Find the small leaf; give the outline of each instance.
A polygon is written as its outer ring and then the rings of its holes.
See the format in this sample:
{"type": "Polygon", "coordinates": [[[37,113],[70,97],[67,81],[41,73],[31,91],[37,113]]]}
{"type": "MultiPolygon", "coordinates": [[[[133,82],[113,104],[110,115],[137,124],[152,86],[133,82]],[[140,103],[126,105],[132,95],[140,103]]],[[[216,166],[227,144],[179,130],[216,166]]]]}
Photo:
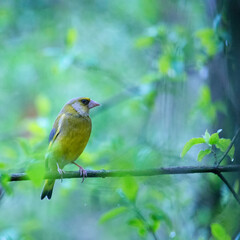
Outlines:
{"type": "Polygon", "coordinates": [[[181,155],[182,159],[186,154],[193,146],[198,144],[205,143],[205,142],[204,138],[193,138],[189,140],[185,145],[182,151],[181,155]]]}
{"type": "Polygon", "coordinates": [[[135,201],[137,196],[139,186],[138,188],[138,185],[137,180],[133,177],[127,177],[123,179],[122,189],[124,193],[128,199],[134,202],[135,201]]]}
{"type": "Polygon", "coordinates": [[[162,55],[159,59],[158,64],[159,72],[165,75],[166,75],[171,67],[171,60],[169,56],[167,55],[162,55]]]}
{"type": "Polygon", "coordinates": [[[151,90],[148,94],[145,95],[143,99],[143,103],[150,109],[152,109],[154,106],[157,95],[157,91],[155,89],[151,90]]]}
{"type": "Polygon", "coordinates": [[[139,228],[143,228],[144,226],[143,222],[141,221],[139,221],[141,220],[137,218],[133,218],[128,221],[128,225],[139,228]]]}
{"type": "Polygon", "coordinates": [[[146,236],[147,232],[148,231],[144,228],[141,228],[141,230],[140,228],[138,232],[139,236],[144,237],[146,236]]]}
{"type": "Polygon", "coordinates": [[[30,165],[26,172],[32,182],[33,182],[34,186],[41,186],[43,178],[44,178],[45,169],[44,164],[40,163],[35,163],[30,165]]]}
{"type": "Polygon", "coordinates": [[[2,169],[6,168],[7,165],[5,164],[7,163],[1,162],[0,163],[0,169],[2,169]]]}
{"type": "Polygon", "coordinates": [[[214,223],[212,224],[211,225],[211,230],[213,237],[217,240],[231,240],[231,237],[228,235],[223,227],[223,226],[218,223],[214,223]]]}
{"type": "Polygon", "coordinates": [[[77,30],[75,28],[72,28],[68,29],[68,31],[66,37],[66,43],[68,47],[72,47],[76,41],[77,39],[77,30]]]}
{"type": "Polygon", "coordinates": [[[145,36],[147,37],[142,37],[137,39],[135,42],[135,46],[138,48],[145,48],[151,46],[154,42],[154,38],[149,36],[145,36]]]}
{"type": "Polygon", "coordinates": [[[218,134],[222,132],[222,129],[218,129],[217,132],[218,134]]]}
{"type": "Polygon", "coordinates": [[[196,37],[200,40],[202,46],[206,53],[210,56],[214,56],[214,55],[217,51],[217,40],[215,35],[216,35],[213,30],[214,29],[209,28],[205,28],[205,29],[198,30],[196,33],[196,37]]]}
{"type": "Polygon", "coordinates": [[[152,225],[151,223],[151,229],[154,231],[152,232],[156,232],[159,228],[161,224],[161,221],[160,221],[156,219],[152,219],[153,221],[152,225]]]}
{"type": "Polygon", "coordinates": [[[127,211],[128,209],[127,207],[121,206],[122,207],[118,207],[111,210],[107,212],[102,215],[99,221],[100,224],[105,223],[105,222],[110,220],[123,213],[127,211]]]}
{"type": "Polygon", "coordinates": [[[215,133],[211,135],[209,140],[209,144],[214,145],[212,144],[217,144],[219,140],[219,136],[218,133],[215,133]]]}
{"type": "Polygon", "coordinates": [[[157,207],[151,204],[147,204],[146,207],[147,208],[151,210],[152,211],[151,215],[150,215],[152,219],[155,219],[160,221],[164,221],[167,225],[168,226],[170,227],[168,228],[172,228],[172,224],[171,220],[165,212],[161,209],[160,209],[157,207]]]}
{"type": "Polygon", "coordinates": [[[210,135],[206,129],[204,136],[203,137],[206,143],[209,144],[210,136],[210,135]]]}
{"type": "Polygon", "coordinates": [[[4,173],[3,172],[0,176],[0,181],[1,185],[5,191],[6,193],[10,195],[12,193],[12,189],[10,185],[9,184],[10,176],[8,174],[4,173]]]}
{"type": "MultiPolygon", "coordinates": [[[[229,145],[230,145],[231,141],[230,139],[220,138],[217,144],[216,143],[216,147],[222,151],[223,153],[227,151],[225,150],[227,150],[229,145]]],[[[232,159],[234,156],[235,148],[233,145],[230,151],[229,150],[228,156],[232,159]]]]}
{"type": "Polygon", "coordinates": [[[211,153],[211,150],[209,149],[205,149],[207,150],[202,150],[199,152],[197,160],[200,161],[207,155],[211,153]]]}
{"type": "Polygon", "coordinates": [[[128,224],[129,226],[136,227],[138,230],[138,234],[143,237],[144,236],[148,233],[147,232],[146,228],[144,224],[141,220],[137,218],[134,218],[130,220],[129,219],[128,224]]]}

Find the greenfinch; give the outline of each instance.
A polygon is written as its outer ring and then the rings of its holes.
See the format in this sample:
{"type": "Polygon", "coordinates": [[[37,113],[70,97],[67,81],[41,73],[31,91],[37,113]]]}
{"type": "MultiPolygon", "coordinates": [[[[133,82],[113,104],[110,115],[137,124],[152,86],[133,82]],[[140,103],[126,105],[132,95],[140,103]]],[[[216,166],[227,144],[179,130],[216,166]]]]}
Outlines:
{"type": "MultiPolygon", "coordinates": [[[[80,171],[80,175],[84,178],[87,175],[85,170],[75,162],[75,161],[83,151],[87,144],[90,136],[92,127],[91,120],[89,116],[89,111],[90,109],[100,105],[100,104],[88,98],[83,97],[79,97],[71,100],[66,103],[58,115],[55,121],[52,129],[49,136],[49,144],[46,156],[46,169],[52,172],[58,171],[62,176],[64,166],[70,163],[72,163],[78,166],[80,171]]],[[[52,194],[55,181],[54,179],[46,180],[41,194],[41,199],[47,198],[51,199],[52,194]]]]}

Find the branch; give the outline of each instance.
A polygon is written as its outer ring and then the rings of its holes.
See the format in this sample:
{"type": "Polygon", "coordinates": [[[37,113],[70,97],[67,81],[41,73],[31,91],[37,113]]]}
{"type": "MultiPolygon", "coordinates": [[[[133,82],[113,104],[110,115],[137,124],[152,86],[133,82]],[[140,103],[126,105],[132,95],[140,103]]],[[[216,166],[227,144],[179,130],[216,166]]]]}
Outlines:
{"type": "MultiPolygon", "coordinates": [[[[200,173],[213,173],[217,174],[223,172],[240,172],[240,165],[229,165],[225,166],[194,166],[172,167],[167,167],[157,168],[142,170],[87,170],[87,178],[96,178],[98,177],[102,178],[109,177],[115,177],[138,176],[144,176],[142,177],[161,175],[187,174],[200,173]]],[[[50,179],[73,178],[81,178],[79,171],[66,171],[61,178],[61,176],[58,172],[54,173],[47,172],[44,179],[50,179]]],[[[30,180],[26,173],[18,173],[10,175],[10,181],[15,181],[30,180]]]]}
{"type": "Polygon", "coordinates": [[[233,138],[231,142],[226,151],[221,158],[218,163],[217,165],[218,167],[227,155],[231,149],[238,136],[240,132],[240,128],[239,128],[233,138]]]}
{"type": "Polygon", "coordinates": [[[216,173],[219,177],[226,185],[233,195],[234,197],[238,202],[240,205],[240,198],[233,188],[222,174],[223,173],[217,172],[219,173],[216,173]]]}

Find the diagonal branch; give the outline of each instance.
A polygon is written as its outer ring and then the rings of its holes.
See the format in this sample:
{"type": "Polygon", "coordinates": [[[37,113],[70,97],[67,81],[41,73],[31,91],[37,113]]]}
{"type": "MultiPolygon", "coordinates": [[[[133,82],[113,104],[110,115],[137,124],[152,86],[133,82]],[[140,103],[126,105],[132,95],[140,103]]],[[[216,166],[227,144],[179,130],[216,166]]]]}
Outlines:
{"type": "Polygon", "coordinates": [[[222,174],[223,173],[217,172],[219,173],[216,173],[219,177],[226,185],[233,195],[234,197],[238,202],[240,205],[240,198],[238,194],[237,194],[233,188],[222,174]]]}
{"type": "Polygon", "coordinates": [[[233,138],[231,142],[226,151],[220,159],[218,163],[217,164],[218,167],[224,159],[228,154],[237,138],[240,132],[240,128],[239,128],[233,138]]]}

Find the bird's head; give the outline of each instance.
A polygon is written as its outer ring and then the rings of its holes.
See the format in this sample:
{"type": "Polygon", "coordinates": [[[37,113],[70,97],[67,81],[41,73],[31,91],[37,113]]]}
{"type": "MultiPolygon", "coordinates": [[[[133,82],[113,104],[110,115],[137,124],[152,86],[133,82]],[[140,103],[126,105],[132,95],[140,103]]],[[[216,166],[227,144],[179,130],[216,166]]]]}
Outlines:
{"type": "Polygon", "coordinates": [[[87,116],[89,115],[89,111],[90,109],[100,105],[100,104],[94,101],[89,98],[84,97],[81,97],[73,99],[66,103],[61,112],[69,113],[74,115],[87,116]]]}

